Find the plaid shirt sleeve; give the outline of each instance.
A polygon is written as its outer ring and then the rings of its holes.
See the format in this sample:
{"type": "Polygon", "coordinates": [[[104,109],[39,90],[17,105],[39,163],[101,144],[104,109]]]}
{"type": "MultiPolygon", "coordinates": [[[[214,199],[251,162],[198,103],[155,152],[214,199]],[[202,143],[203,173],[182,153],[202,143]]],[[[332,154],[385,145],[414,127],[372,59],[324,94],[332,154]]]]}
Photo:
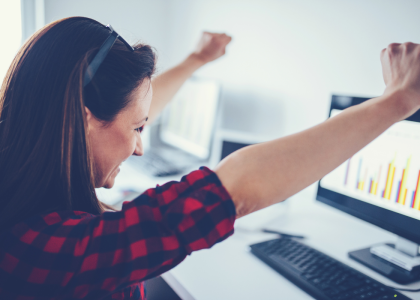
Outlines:
{"type": "Polygon", "coordinates": [[[124,203],[122,210],[117,212],[106,212],[98,216],[80,212],[69,211],[52,213],[45,216],[36,216],[15,226],[0,236],[0,298],[33,299],[99,299],[107,296],[120,289],[158,275],[174,267],[193,251],[208,248],[225,239],[233,233],[233,225],[236,215],[234,204],[214,172],[204,167],[183,177],[180,182],[170,182],[147,191],[131,202],[124,203]]]}

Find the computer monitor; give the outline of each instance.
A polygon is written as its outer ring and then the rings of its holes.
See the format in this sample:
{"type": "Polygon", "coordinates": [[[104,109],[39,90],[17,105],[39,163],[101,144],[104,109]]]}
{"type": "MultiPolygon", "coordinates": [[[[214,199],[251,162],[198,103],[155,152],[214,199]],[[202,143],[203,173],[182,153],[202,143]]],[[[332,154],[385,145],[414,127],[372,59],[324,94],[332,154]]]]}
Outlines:
{"type": "Polygon", "coordinates": [[[205,159],[209,158],[211,145],[215,124],[220,91],[220,85],[214,81],[210,80],[191,78],[185,83],[177,93],[162,115],[160,130],[159,134],[161,141],[195,156],[200,159],[205,159]]]}
{"type": "MultiPolygon", "coordinates": [[[[377,138],[334,170],[319,181],[316,199],[361,219],[394,233],[399,236],[397,243],[393,244],[376,245],[372,247],[351,252],[349,256],[380,273],[399,283],[407,283],[420,280],[419,268],[420,264],[419,254],[420,234],[420,112],[416,112],[414,115],[392,126],[377,138]]],[[[348,107],[362,103],[370,98],[340,96],[334,95],[331,102],[330,117],[334,117],[348,107]]]]}

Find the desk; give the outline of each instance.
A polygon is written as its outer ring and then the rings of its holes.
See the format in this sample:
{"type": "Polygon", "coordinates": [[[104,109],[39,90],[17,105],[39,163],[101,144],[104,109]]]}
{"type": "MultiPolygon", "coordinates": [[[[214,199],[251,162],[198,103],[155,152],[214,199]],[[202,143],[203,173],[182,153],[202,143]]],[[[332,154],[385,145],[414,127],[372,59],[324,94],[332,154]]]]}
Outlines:
{"type": "MultiPolygon", "coordinates": [[[[247,221],[245,216],[236,226],[234,235],[210,249],[196,252],[179,265],[162,276],[169,285],[184,299],[208,300],[212,299],[288,299],[314,299],[257,258],[249,250],[248,245],[277,237],[274,235],[244,230],[247,221]]],[[[267,220],[266,227],[289,233],[301,234],[306,236],[305,243],[387,285],[403,287],[391,281],[366,267],[348,258],[347,253],[352,250],[360,249],[374,244],[389,241],[395,241],[395,235],[314,200],[302,199],[299,194],[284,202],[289,207],[284,207],[285,212],[281,212],[281,204],[268,208],[260,217],[267,220]]],[[[409,293],[403,293],[413,299],[420,299],[420,293],[409,293]]],[[[419,282],[404,287],[416,289],[420,287],[419,282]]]]}
{"type": "MultiPolygon", "coordinates": [[[[294,234],[301,234],[306,236],[305,243],[387,285],[394,286],[400,286],[362,265],[348,258],[347,253],[352,250],[360,249],[377,243],[392,242],[396,240],[396,235],[314,200],[310,193],[302,192],[284,202],[237,220],[234,235],[210,249],[195,252],[176,267],[162,276],[182,299],[189,300],[239,299],[243,300],[252,299],[314,299],[308,295],[257,258],[249,250],[248,245],[277,237],[274,235],[262,233],[257,230],[263,227],[294,234]]],[[[139,191],[173,179],[179,180],[180,176],[171,178],[151,178],[135,171],[128,166],[123,166],[116,182],[116,189],[135,188],[139,191]]],[[[403,292],[412,299],[420,299],[420,293],[413,293],[403,292]]],[[[420,288],[420,282],[401,287],[416,289],[420,288]]]]}

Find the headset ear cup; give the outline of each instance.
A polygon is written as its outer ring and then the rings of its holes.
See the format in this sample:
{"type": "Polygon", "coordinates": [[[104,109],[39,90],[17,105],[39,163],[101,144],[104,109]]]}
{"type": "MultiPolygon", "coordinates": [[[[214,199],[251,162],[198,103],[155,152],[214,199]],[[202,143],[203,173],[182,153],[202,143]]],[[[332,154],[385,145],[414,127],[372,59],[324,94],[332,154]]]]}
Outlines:
{"type": "Polygon", "coordinates": [[[112,26],[108,24],[106,27],[111,31],[110,35],[100,47],[98,52],[87,67],[86,72],[84,76],[83,83],[83,87],[90,83],[90,82],[96,73],[100,66],[104,60],[117,39],[117,38],[125,44],[130,51],[134,52],[134,48],[125,41],[117,32],[113,30],[112,26]]]}

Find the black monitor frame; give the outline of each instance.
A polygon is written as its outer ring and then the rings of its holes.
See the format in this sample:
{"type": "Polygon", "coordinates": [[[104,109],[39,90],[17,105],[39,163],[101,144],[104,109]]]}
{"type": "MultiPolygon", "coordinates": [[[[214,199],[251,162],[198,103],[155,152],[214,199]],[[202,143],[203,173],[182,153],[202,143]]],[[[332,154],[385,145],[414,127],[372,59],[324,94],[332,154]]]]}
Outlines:
{"type": "MultiPolygon", "coordinates": [[[[347,213],[398,235],[415,243],[420,244],[420,220],[415,219],[374,205],[321,187],[319,180],[316,200],[317,200],[347,213]]],[[[333,95],[329,112],[330,117],[332,109],[337,109],[342,110],[348,107],[359,104],[371,98],[353,97],[333,95]]],[[[405,120],[420,122],[420,111],[418,111],[405,120]]]]}

